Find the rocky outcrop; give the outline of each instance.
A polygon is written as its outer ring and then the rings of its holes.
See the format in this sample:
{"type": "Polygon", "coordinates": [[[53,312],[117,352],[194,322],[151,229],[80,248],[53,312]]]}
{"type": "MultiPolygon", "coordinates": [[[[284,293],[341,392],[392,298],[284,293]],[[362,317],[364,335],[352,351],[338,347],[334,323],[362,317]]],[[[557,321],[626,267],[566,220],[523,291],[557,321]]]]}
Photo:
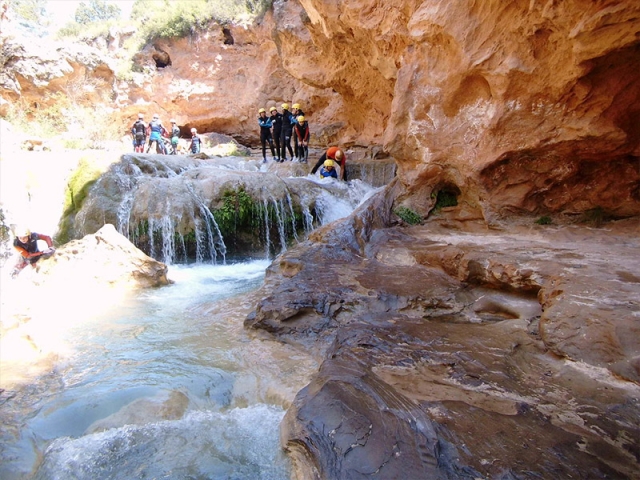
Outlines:
{"type": "Polygon", "coordinates": [[[38,263],[38,284],[43,285],[64,283],[68,288],[72,285],[81,285],[86,288],[87,284],[92,284],[113,287],[140,288],[167,285],[167,266],[147,256],[124,237],[116,231],[113,225],[106,224],[93,234],[87,235],[80,240],[74,240],[60,248],[51,258],[38,263]]]}
{"type": "Polygon", "coordinates": [[[113,94],[115,75],[106,56],[98,50],[87,45],[45,41],[29,41],[9,36],[0,36],[0,95],[5,113],[8,104],[21,100],[24,108],[28,107],[35,110],[52,106],[59,101],[55,94],[61,94],[77,102],[87,105],[102,103],[113,94]]]}
{"type": "Polygon", "coordinates": [[[316,232],[307,243],[285,253],[268,270],[261,302],[244,323],[250,328],[267,330],[281,340],[295,342],[324,359],[318,374],[298,395],[283,424],[281,440],[296,464],[299,478],[354,478],[375,472],[383,478],[518,478],[522,476],[612,478],[636,478],[638,428],[640,371],[638,367],[640,292],[636,275],[638,222],[615,222],[606,229],[542,226],[513,227],[506,230],[487,229],[480,221],[472,232],[468,222],[458,222],[454,211],[444,212],[425,226],[395,228],[388,208],[401,189],[396,183],[350,217],[316,232]]]}

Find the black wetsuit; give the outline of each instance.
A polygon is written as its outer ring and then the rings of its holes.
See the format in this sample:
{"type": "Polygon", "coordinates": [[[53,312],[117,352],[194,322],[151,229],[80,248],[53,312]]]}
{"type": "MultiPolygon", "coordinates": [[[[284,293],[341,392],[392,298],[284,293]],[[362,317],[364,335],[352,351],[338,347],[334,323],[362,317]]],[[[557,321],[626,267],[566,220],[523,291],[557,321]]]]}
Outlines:
{"type": "Polygon", "coordinates": [[[280,154],[281,146],[280,140],[282,128],[282,121],[283,117],[282,114],[276,111],[275,113],[272,113],[270,117],[272,121],[273,129],[273,136],[278,159],[280,158],[280,154]]]}
{"type": "Polygon", "coordinates": [[[291,146],[291,138],[293,131],[293,117],[290,111],[284,109],[282,116],[282,129],[280,138],[281,142],[281,161],[286,160],[286,152],[288,148],[292,160],[295,155],[291,146]]]}

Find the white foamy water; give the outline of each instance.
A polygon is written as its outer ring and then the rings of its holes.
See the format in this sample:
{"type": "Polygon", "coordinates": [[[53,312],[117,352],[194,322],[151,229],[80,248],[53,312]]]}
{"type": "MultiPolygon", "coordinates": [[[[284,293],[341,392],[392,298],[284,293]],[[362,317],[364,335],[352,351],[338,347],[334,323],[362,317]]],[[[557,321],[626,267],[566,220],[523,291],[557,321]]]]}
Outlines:
{"type": "Polygon", "coordinates": [[[225,265],[171,266],[169,276],[176,284],[146,291],[101,312],[87,311],[85,320],[65,324],[62,320],[70,305],[51,305],[50,322],[61,319],[58,335],[64,346],[50,373],[33,378],[30,383],[7,390],[1,393],[0,476],[3,480],[26,479],[130,479],[135,478],[290,479],[290,464],[279,445],[278,428],[286,408],[318,365],[304,354],[275,342],[254,339],[243,329],[243,321],[254,303],[253,291],[261,284],[268,261],[262,260],[225,265]]]}

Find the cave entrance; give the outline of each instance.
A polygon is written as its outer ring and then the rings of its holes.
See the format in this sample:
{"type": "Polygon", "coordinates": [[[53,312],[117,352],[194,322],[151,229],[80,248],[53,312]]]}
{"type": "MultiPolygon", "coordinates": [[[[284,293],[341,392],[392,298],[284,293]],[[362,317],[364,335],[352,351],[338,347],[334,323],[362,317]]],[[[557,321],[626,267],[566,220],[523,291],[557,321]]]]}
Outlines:
{"type": "Polygon", "coordinates": [[[154,61],[157,68],[164,68],[172,65],[171,58],[167,52],[160,50],[162,51],[157,51],[152,54],[152,58],[154,61]]]}
{"type": "Polygon", "coordinates": [[[435,200],[435,204],[433,208],[434,211],[438,211],[443,208],[447,207],[458,206],[458,197],[461,193],[460,189],[456,186],[451,184],[447,184],[436,188],[432,191],[431,197],[435,200]]]}

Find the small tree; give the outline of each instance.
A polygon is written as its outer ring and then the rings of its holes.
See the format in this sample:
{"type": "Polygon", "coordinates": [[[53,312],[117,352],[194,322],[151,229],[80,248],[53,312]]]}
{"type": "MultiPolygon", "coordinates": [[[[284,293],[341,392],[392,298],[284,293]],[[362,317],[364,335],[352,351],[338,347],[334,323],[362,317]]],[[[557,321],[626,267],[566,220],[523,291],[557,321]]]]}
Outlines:
{"type": "Polygon", "coordinates": [[[87,24],[100,21],[106,21],[112,19],[119,19],[122,10],[116,5],[106,3],[105,0],[91,0],[87,3],[81,2],[77,8],[75,14],[75,21],[80,24],[87,24]]]}
{"type": "Polygon", "coordinates": [[[47,18],[47,0],[10,0],[8,4],[10,9],[16,14],[16,16],[29,23],[35,25],[44,26],[48,23],[47,18]]]}

